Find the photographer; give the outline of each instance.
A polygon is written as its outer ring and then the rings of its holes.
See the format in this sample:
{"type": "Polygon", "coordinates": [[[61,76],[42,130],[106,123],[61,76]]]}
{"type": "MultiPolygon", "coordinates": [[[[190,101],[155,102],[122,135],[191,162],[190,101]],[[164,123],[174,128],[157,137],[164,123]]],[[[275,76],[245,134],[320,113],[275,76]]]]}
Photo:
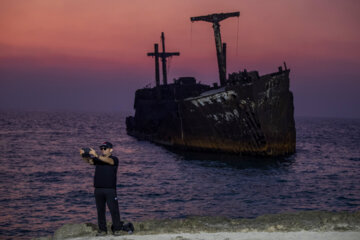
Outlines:
{"type": "MultiPolygon", "coordinates": [[[[107,234],[106,218],[105,211],[106,213],[106,208],[105,204],[107,204],[111,214],[112,220],[112,226],[111,228],[114,235],[120,235],[120,230],[131,231],[132,233],[133,229],[132,224],[130,229],[126,229],[124,228],[123,224],[120,220],[120,216],[118,204],[118,200],[116,190],[117,176],[118,162],[118,158],[112,155],[113,149],[113,145],[109,142],[105,142],[99,147],[103,155],[98,155],[94,149],[88,148],[80,149],[80,155],[82,156],[83,160],[90,164],[95,166],[94,184],[95,190],[94,192],[96,203],[98,219],[98,225],[99,229],[98,236],[103,236],[107,234]]],[[[129,226],[125,227],[129,228],[129,226]]]]}

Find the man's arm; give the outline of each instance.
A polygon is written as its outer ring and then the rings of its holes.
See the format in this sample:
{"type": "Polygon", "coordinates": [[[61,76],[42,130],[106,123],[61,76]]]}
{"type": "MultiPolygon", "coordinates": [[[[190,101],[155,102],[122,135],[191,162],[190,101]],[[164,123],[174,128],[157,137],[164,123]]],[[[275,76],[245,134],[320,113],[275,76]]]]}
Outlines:
{"type": "Polygon", "coordinates": [[[96,158],[103,162],[108,163],[110,165],[114,165],[114,160],[112,158],[105,156],[99,156],[94,149],[90,148],[91,149],[89,153],[95,157],[96,158]]]}
{"type": "Polygon", "coordinates": [[[104,156],[98,156],[98,159],[102,161],[111,165],[114,165],[114,160],[111,158],[104,156]]]}

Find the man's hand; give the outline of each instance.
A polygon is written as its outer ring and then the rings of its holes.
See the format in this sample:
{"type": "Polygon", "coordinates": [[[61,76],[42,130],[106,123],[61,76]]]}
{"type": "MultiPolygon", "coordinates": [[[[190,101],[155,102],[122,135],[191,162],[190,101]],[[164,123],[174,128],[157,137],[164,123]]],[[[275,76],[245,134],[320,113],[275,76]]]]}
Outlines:
{"type": "Polygon", "coordinates": [[[81,155],[85,153],[83,149],[79,149],[80,155],[83,156],[81,155]]]}
{"type": "Polygon", "coordinates": [[[93,159],[85,157],[82,156],[85,152],[83,149],[79,149],[80,154],[83,160],[87,163],[92,164],[90,165],[94,165],[93,159]]]}
{"type": "Polygon", "coordinates": [[[92,155],[93,155],[93,156],[98,158],[99,157],[95,150],[92,148],[90,148],[90,150],[89,154],[92,155]]]}

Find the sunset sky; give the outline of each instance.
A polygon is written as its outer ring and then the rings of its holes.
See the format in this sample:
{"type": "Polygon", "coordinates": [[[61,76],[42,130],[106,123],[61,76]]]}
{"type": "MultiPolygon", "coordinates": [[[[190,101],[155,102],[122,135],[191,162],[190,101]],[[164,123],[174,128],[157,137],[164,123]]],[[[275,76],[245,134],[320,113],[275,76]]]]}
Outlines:
{"type": "Polygon", "coordinates": [[[145,53],[153,51],[153,43],[159,43],[161,31],[165,33],[167,51],[180,51],[180,56],[171,58],[168,77],[169,81],[180,76],[192,76],[203,83],[218,82],[217,64],[212,24],[202,22],[191,23],[190,17],[216,13],[240,11],[240,17],[227,19],[221,23],[222,40],[228,44],[228,73],[246,69],[257,70],[262,74],[273,72],[285,61],[291,70],[290,83],[294,96],[296,116],[312,116],[360,118],[360,1],[354,0],[192,0],[0,0],[0,109],[31,110],[132,111],[135,90],[154,82],[154,60],[145,53]]]}

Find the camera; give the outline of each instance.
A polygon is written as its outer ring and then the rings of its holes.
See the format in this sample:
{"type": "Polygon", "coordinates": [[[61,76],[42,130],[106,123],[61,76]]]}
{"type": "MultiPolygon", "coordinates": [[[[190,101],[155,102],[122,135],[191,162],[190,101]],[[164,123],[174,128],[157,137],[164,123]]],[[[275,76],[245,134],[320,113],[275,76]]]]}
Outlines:
{"type": "Polygon", "coordinates": [[[89,152],[90,152],[90,148],[83,148],[81,149],[85,152],[82,154],[82,157],[86,158],[90,158],[91,156],[89,152]]]}

